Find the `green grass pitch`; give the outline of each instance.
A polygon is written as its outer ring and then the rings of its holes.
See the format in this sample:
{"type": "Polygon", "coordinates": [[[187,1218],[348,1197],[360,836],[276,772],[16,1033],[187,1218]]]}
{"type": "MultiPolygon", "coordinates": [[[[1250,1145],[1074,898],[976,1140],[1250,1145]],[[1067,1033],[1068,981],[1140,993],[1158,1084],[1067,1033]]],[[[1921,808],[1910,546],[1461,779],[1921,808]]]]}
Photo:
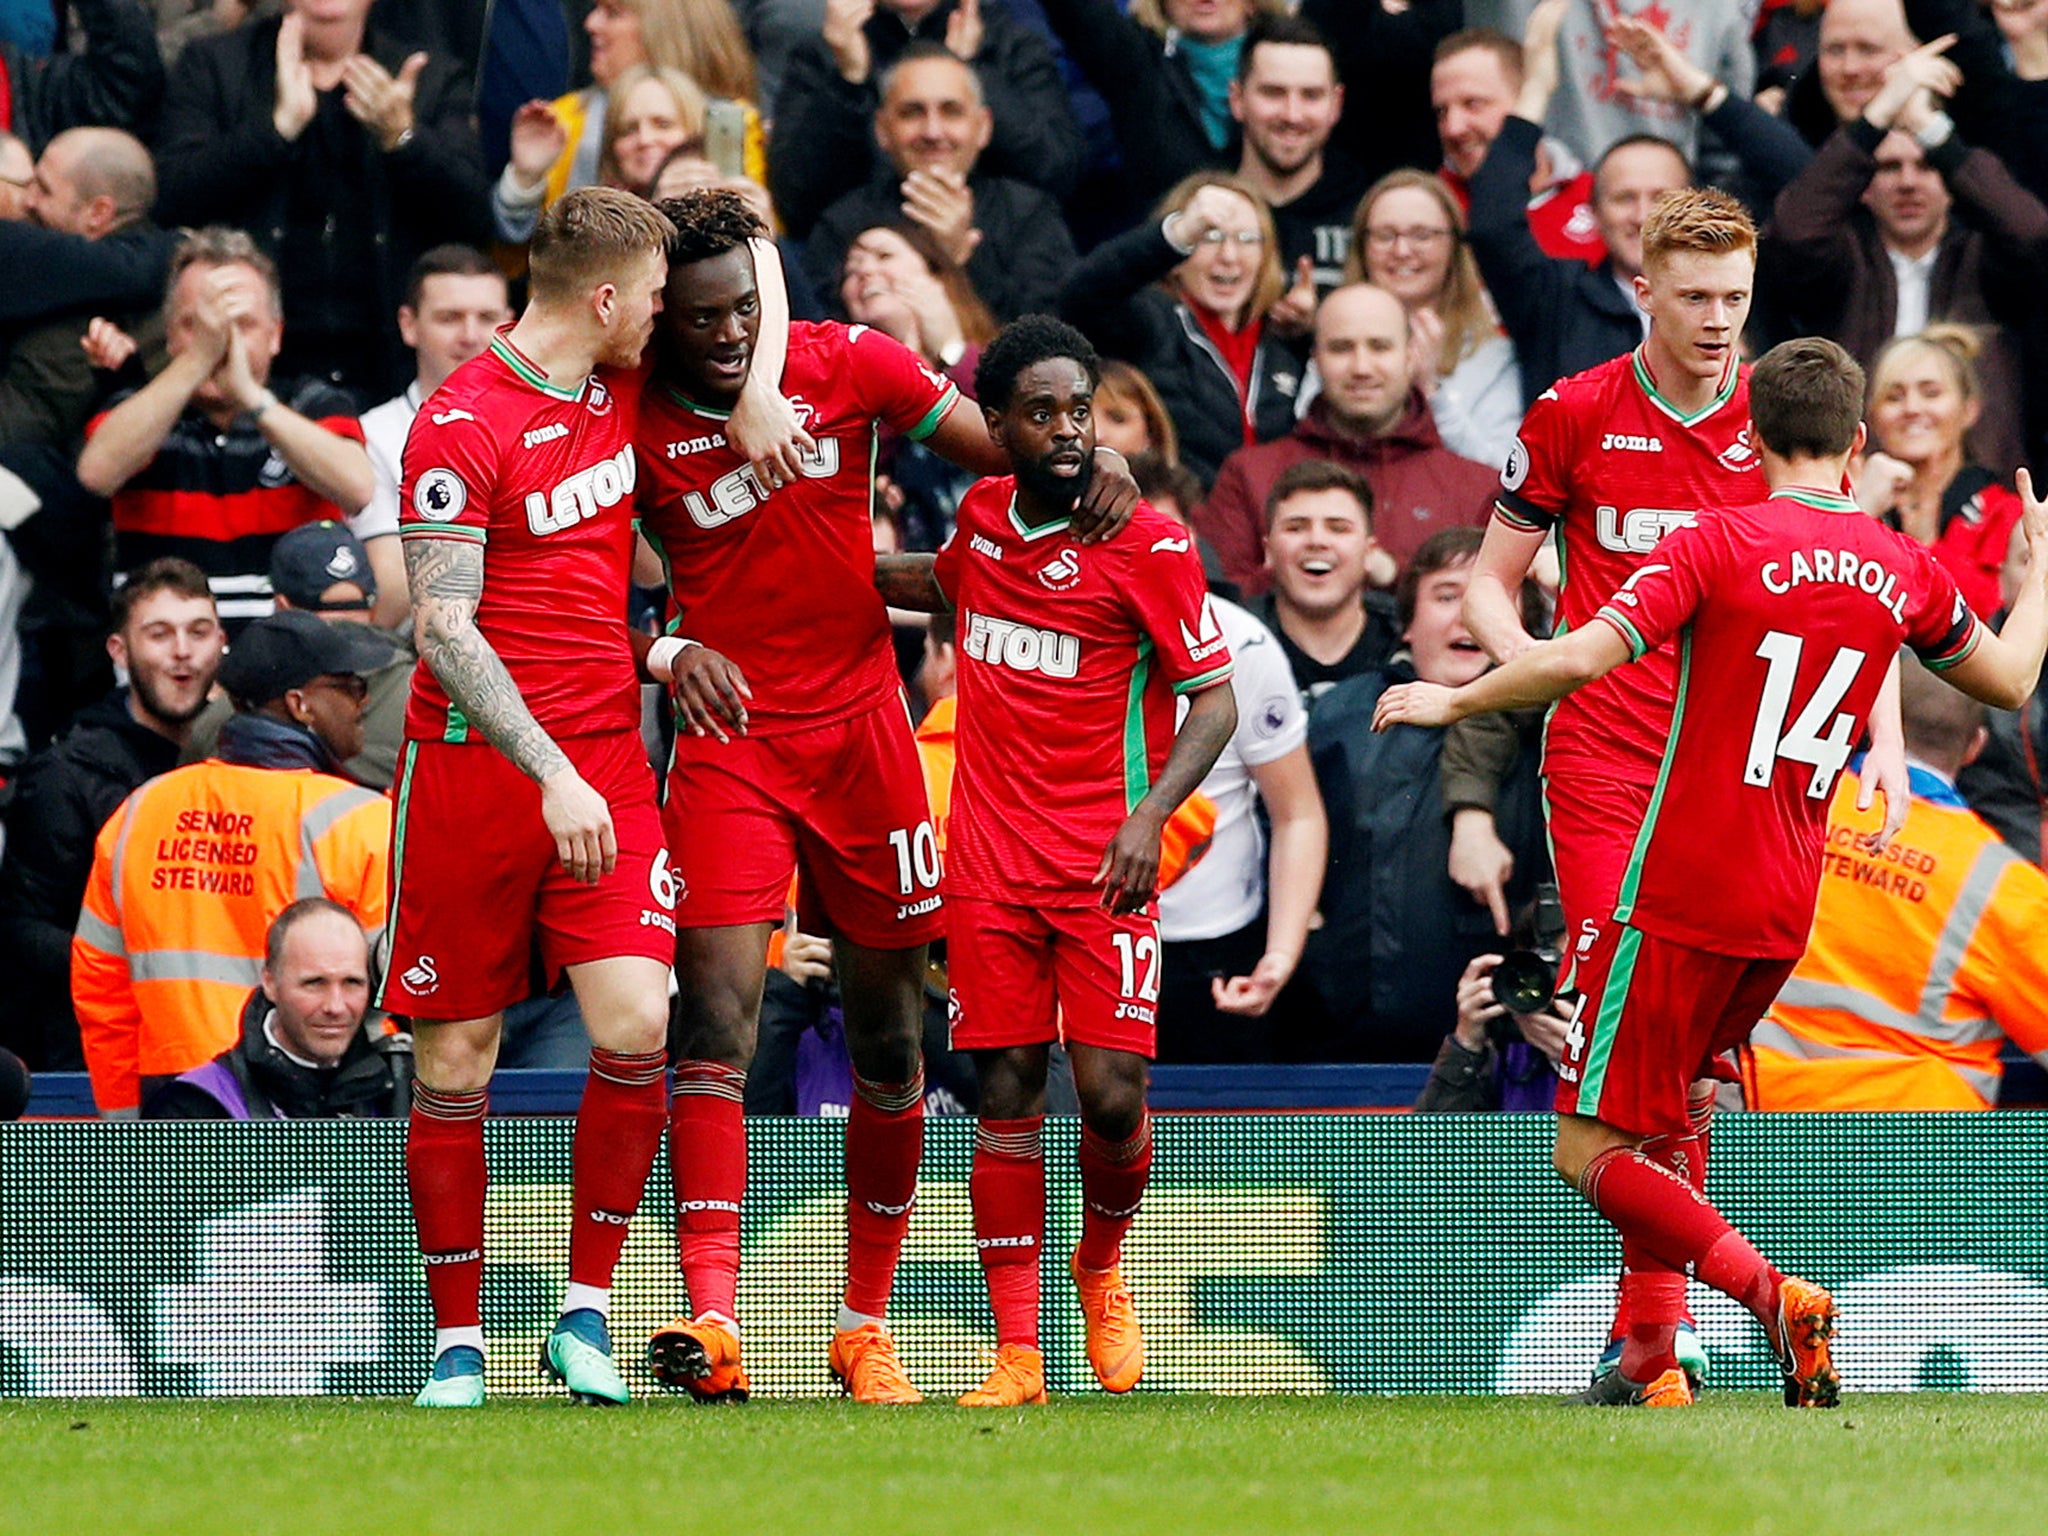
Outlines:
{"type": "Polygon", "coordinates": [[[1712,1394],[1691,1412],[1571,1410],[1524,1398],[1214,1398],[1139,1394],[1122,1401],[1084,1395],[1034,1410],[971,1413],[948,1406],[874,1410],[831,1401],[705,1409],[665,1400],[609,1411],[571,1409],[565,1402],[502,1401],[477,1414],[425,1414],[393,1401],[0,1401],[0,1533],[384,1533],[695,1536],[699,1533],[1128,1533],[1419,1532],[1655,1536],[1665,1533],[1909,1533],[2038,1532],[2048,1503],[2048,1398],[1941,1395],[1851,1397],[1842,1411],[1795,1413],[1758,1394],[1712,1394]]]}

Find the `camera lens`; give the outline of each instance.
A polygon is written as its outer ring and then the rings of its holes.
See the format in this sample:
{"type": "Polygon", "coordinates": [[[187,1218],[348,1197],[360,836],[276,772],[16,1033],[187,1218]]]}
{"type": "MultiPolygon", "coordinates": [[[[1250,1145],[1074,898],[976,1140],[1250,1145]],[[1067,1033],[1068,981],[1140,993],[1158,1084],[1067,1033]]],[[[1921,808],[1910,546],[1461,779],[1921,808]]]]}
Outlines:
{"type": "Polygon", "coordinates": [[[1530,950],[1514,950],[1504,956],[1492,974],[1491,985],[1493,997],[1512,1013],[1531,1014],[1542,1011],[1553,999],[1556,982],[1556,971],[1553,963],[1537,952],[1530,950]]]}

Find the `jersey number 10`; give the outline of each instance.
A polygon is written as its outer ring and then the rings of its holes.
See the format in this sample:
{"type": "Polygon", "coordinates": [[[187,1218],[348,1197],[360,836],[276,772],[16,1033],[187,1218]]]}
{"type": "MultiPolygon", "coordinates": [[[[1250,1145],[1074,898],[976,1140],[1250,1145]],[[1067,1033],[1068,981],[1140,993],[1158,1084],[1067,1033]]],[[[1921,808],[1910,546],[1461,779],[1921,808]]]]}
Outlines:
{"type": "Polygon", "coordinates": [[[1802,637],[1771,630],[1755,651],[1769,665],[1749,745],[1744,775],[1745,785],[1768,786],[1777,758],[1811,766],[1813,773],[1806,794],[1815,799],[1826,797],[1851,754],[1855,722],[1848,712],[1836,712],[1854,681],[1867,653],[1849,647],[1838,650],[1813,694],[1787,730],[1785,724],[1804,646],[1802,637]]]}

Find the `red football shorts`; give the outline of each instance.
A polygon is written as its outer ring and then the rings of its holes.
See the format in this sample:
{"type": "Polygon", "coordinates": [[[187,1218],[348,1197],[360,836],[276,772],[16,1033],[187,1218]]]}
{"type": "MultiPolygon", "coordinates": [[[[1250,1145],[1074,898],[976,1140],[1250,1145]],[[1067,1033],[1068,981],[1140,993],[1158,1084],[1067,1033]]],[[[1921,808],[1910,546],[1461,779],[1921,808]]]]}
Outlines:
{"type": "Polygon", "coordinates": [[[1620,886],[1651,798],[1652,786],[1576,776],[1544,779],[1545,810],[1557,885],[1567,925],[1565,961],[1568,967],[1589,923],[1600,928],[1608,926],[1617,905],[1620,886]]]}
{"type": "Polygon", "coordinates": [[[565,738],[558,742],[579,773],[608,800],[618,847],[617,866],[594,887],[577,883],[563,870],[543,820],[539,787],[489,743],[408,742],[402,759],[390,862],[390,951],[379,1004],[402,1016],[443,1021],[486,1017],[528,996],[534,938],[547,970],[626,955],[673,962],[676,889],[653,796],[654,777],[638,732],[565,738]]]}
{"type": "Polygon", "coordinates": [[[998,1049],[1055,1042],[1126,1051],[1150,1058],[1156,1054],[1156,1011],[1160,990],[1160,954],[1156,906],[1142,914],[1114,916],[1098,905],[1063,908],[1027,907],[956,896],[947,901],[947,951],[952,998],[951,1047],[959,1050],[998,1049]]]}
{"type": "Polygon", "coordinates": [[[1555,1103],[1559,1113],[1586,1115],[1636,1135],[1684,1135],[1689,1131],[1688,1090],[1694,1080],[1712,1075],[1711,1059],[1745,1041],[1793,971],[1796,959],[1758,959],[1715,954],[1609,921],[1578,964],[1584,1004],[1568,1034],[1555,1103]]]}
{"type": "Polygon", "coordinates": [[[912,949],[941,935],[938,850],[922,768],[901,695],[865,714],[798,732],[730,740],[678,734],[670,768],[662,819],[685,893],[675,913],[681,927],[699,929],[783,920],[792,873],[800,873],[801,906],[822,916],[821,931],[873,949],[912,949]]]}

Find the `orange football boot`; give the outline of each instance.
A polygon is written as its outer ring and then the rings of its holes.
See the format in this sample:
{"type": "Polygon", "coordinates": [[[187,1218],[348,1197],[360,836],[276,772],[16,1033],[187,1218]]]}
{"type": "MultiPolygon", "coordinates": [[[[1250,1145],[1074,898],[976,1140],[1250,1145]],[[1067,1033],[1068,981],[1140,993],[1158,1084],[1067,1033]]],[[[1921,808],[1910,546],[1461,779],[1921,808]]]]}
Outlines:
{"type": "Polygon", "coordinates": [[[1832,1408],[1840,1404],[1840,1381],[1831,1361],[1831,1341],[1836,1322],[1836,1306],[1829,1292],[1816,1284],[1794,1277],[1787,1277],[1782,1281],[1777,1316],[1778,1347],[1785,1380],[1786,1406],[1832,1408]]]}
{"type": "Polygon", "coordinates": [[[741,1362],[740,1342],[733,1324],[707,1313],[693,1320],[680,1318],[655,1332],[648,1346],[649,1367],[656,1380],[668,1387],[686,1390],[696,1401],[746,1403],[750,1394],[750,1382],[741,1362]]]}
{"type": "Polygon", "coordinates": [[[1695,1401],[1689,1379],[1682,1368],[1674,1368],[1665,1371],[1649,1383],[1635,1390],[1634,1405],[1647,1408],[1681,1408],[1693,1406],[1695,1401]]]}
{"type": "Polygon", "coordinates": [[[1043,1354],[1037,1347],[1005,1343],[998,1350],[994,1367],[981,1386],[958,1398],[959,1405],[967,1407],[1010,1407],[1047,1404],[1043,1354]]]}
{"type": "Polygon", "coordinates": [[[1087,1356],[1095,1376],[1108,1392],[1120,1394],[1130,1391],[1138,1382],[1146,1364],[1144,1343],[1131,1292],[1122,1279],[1120,1265],[1102,1273],[1082,1268],[1076,1255],[1069,1263],[1085,1319],[1087,1356]]]}
{"type": "Polygon", "coordinates": [[[854,1329],[835,1331],[828,1356],[829,1368],[855,1402],[877,1404],[917,1404],[924,1400],[902,1366],[893,1334],[880,1322],[871,1322],[854,1329]]]}

